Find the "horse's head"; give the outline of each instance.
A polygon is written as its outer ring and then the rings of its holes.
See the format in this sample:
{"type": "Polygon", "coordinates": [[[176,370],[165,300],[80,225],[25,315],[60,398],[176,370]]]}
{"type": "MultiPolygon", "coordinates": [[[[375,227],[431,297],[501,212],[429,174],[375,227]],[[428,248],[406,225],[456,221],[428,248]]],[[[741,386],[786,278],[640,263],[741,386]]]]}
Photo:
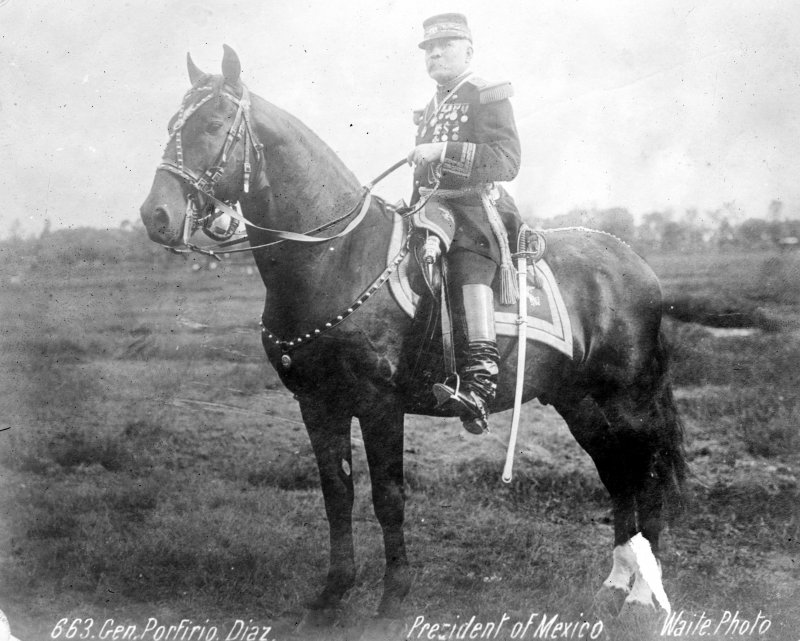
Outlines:
{"type": "Polygon", "coordinates": [[[253,178],[253,166],[260,164],[260,145],[253,135],[249,113],[249,93],[240,80],[241,66],[236,53],[225,45],[221,75],[207,74],[198,69],[187,54],[188,72],[192,87],[185,95],[179,110],[169,123],[169,139],[149,194],[139,212],[152,240],[169,247],[185,245],[192,232],[201,227],[208,231],[212,222],[218,223],[227,204],[238,201],[243,191],[247,191],[253,178]]]}

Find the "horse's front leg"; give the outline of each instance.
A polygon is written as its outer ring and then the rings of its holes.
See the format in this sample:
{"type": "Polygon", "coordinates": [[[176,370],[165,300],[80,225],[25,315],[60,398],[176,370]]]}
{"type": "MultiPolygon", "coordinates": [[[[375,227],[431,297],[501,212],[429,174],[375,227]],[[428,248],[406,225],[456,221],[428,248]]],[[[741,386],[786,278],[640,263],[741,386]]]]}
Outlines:
{"type": "Polygon", "coordinates": [[[379,617],[394,618],[399,617],[401,605],[410,588],[411,578],[405,547],[403,530],[405,501],[403,467],[404,415],[401,409],[388,398],[383,398],[367,413],[359,416],[370,471],[374,511],[383,531],[386,563],[383,595],[378,608],[379,617]]]}
{"type": "Polygon", "coordinates": [[[335,610],[346,591],[355,584],[355,567],[352,522],[352,510],[354,498],[354,490],[351,472],[352,461],[351,450],[351,416],[331,408],[325,403],[315,399],[300,399],[301,411],[317,462],[330,532],[330,563],[325,588],[309,605],[310,609],[321,614],[313,619],[315,623],[324,623],[332,621],[335,610]]]}

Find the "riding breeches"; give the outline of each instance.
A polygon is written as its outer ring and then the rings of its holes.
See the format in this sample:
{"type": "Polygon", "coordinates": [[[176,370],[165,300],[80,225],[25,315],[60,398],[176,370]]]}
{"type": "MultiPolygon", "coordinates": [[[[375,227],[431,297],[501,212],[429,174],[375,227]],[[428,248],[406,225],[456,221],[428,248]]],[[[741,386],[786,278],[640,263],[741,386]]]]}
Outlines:
{"type": "Polygon", "coordinates": [[[481,284],[491,287],[498,267],[496,262],[490,258],[477,253],[456,248],[447,255],[449,284],[452,291],[460,291],[463,285],[472,284],[481,284]]]}

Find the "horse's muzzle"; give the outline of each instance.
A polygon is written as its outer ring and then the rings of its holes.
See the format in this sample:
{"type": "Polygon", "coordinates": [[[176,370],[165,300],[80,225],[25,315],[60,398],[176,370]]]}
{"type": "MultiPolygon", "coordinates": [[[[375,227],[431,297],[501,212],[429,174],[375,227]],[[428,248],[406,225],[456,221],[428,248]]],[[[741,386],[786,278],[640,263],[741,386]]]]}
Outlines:
{"type": "Polygon", "coordinates": [[[147,203],[140,208],[140,215],[151,240],[160,244],[170,246],[180,243],[182,236],[182,227],[173,214],[171,214],[170,209],[166,204],[162,204],[155,206],[147,206],[147,203]]]}
{"type": "Polygon", "coordinates": [[[168,246],[175,246],[181,244],[183,237],[184,220],[186,209],[186,201],[179,184],[174,184],[172,180],[166,179],[157,172],[155,181],[147,198],[140,208],[140,215],[151,240],[157,243],[168,246]]]}

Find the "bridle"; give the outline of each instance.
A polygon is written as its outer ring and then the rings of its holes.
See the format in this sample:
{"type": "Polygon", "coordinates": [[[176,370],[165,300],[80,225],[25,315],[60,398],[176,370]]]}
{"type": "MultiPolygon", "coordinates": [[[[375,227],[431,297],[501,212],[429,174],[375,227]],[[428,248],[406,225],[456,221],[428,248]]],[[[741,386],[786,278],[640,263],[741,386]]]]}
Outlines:
{"type": "MultiPolygon", "coordinates": [[[[360,224],[370,207],[372,190],[379,181],[407,162],[405,158],[397,162],[364,187],[356,205],[344,215],[305,233],[261,227],[245,219],[239,210],[238,202],[227,202],[215,197],[214,190],[225,170],[230,153],[237,141],[242,140],[244,147],[242,192],[249,193],[253,176],[253,165],[250,159],[251,149],[258,167],[264,162],[264,147],[254,133],[250,118],[250,93],[243,83],[241,98],[224,89],[217,90],[212,86],[199,83],[187,92],[170,128],[168,144],[175,139],[175,161],[163,160],[157,168],[179,176],[191,189],[188,195],[181,247],[165,246],[170,252],[182,254],[197,252],[221,260],[215,249],[223,249],[227,253],[253,251],[285,241],[315,244],[326,242],[347,235],[360,224]],[[237,111],[222,148],[213,164],[200,175],[185,167],[183,157],[182,130],[190,117],[215,96],[222,96],[237,105],[237,111]],[[243,234],[245,226],[270,234],[275,240],[262,244],[240,249],[228,249],[231,245],[247,241],[246,236],[230,240],[236,234],[243,234]],[[202,247],[191,242],[191,235],[200,228],[219,244],[213,247],[202,247]],[[341,231],[329,237],[312,236],[349,218],[357,212],[357,216],[341,231]]],[[[265,178],[267,188],[270,183],[265,178]]]]}
{"type": "Polygon", "coordinates": [[[218,93],[210,86],[189,89],[185,96],[180,109],[170,130],[170,141],[173,137],[176,142],[176,159],[174,163],[170,161],[162,161],[159,167],[179,176],[198,191],[212,198],[215,186],[224,173],[229,154],[236,141],[244,137],[243,192],[249,192],[252,169],[250,154],[251,146],[255,153],[257,162],[261,162],[263,146],[254,135],[249,117],[250,101],[248,89],[242,84],[242,96],[238,97],[223,90],[218,93]],[[237,111],[216,162],[199,177],[183,165],[182,130],[191,115],[215,96],[226,98],[237,105],[237,111]],[[202,91],[208,91],[207,95],[190,105],[191,95],[202,91]]]}
{"type": "Polygon", "coordinates": [[[175,161],[163,160],[157,167],[180,177],[192,190],[187,196],[187,206],[182,240],[183,248],[168,247],[172,252],[183,253],[194,251],[214,255],[213,251],[191,244],[190,237],[200,227],[215,240],[227,240],[235,233],[243,219],[233,204],[218,199],[214,193],[215,188],[225,171],[231,150],[238,140],[243,140],[244,149],[243,172],[243,193],[249,193],[253,168],[250,157],[252,149],[257,163],[263,162],[263,146],[254,134],[250,120],[250,93],[243,84],[241,98],[223,88],[218,91],[211,85],[193,86],[186,94],[170,128],[168,142],[175,140],[175,161]],[[225,97],[237,106],[236,114],[215,162],[199,176],[184,165],[182,138],[182,130],[191,116],[214,97],[225,97]],[[228,223],[219,226],[220,219],[228,223]]]}

